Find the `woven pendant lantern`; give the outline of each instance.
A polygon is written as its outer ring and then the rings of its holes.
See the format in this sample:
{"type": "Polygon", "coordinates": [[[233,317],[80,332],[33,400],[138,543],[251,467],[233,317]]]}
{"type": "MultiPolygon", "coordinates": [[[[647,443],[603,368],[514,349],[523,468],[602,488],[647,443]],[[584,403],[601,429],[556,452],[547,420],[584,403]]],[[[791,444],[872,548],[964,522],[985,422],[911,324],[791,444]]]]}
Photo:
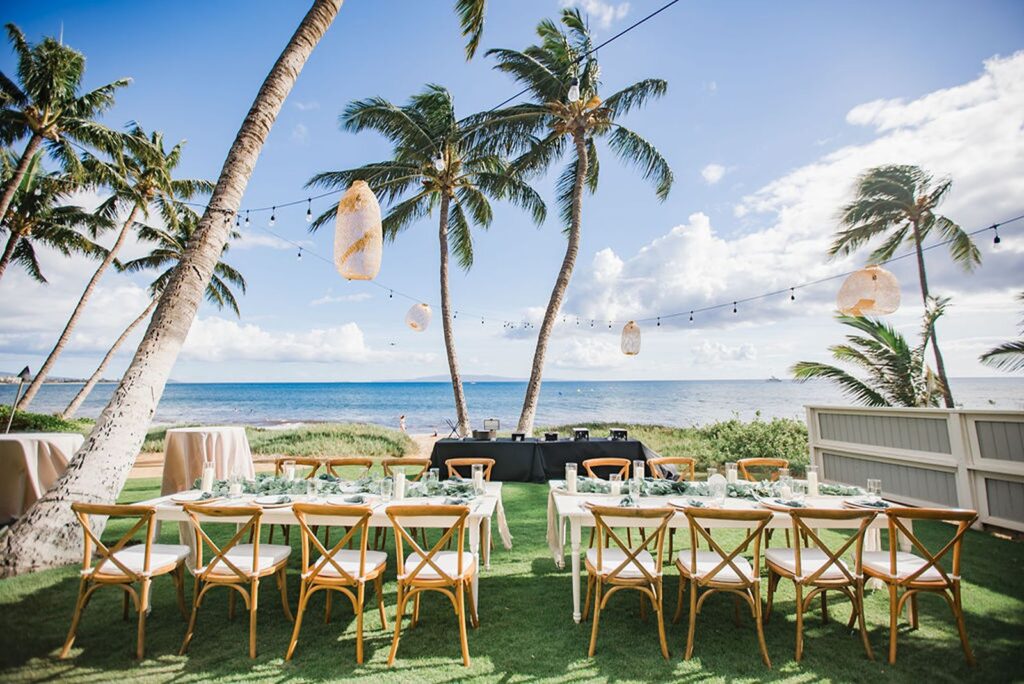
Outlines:
{"type": "Polygon", "coordinates": [[[893,274],[878,266],[871,265],[855,272],[846,279],[838,292],[836,305],[840,313],[850,316],[886,315],[896,311],[900,304],[900,294],[899,283],[893,274]]]}
{"type": "Polygon", "coordinates": [[[352,184],[339,201],[337,210],[334,246],[334,259],[336,268],[341,276],[349,280],[372,280],[378,273],[381,265],[383,241],[380,206],[373,192],[364,180],[356,180],[352,184]]]}
{"type": "Polygon", "coordinates": [[[431,320],[432,314],[430,306],[424,303],[419,303],[412,306],[407,313],[405,321],[407,325],[415,331],[422,332],[426,330],[431,320]]]}
{"type": "Polygon", "coordinates": [[[622,328],[621,339],[621,350],[624,355],[638,355],[640,351],[641,341],[641,331],[639,326],[634,321],[630,321],[622,328]]]}

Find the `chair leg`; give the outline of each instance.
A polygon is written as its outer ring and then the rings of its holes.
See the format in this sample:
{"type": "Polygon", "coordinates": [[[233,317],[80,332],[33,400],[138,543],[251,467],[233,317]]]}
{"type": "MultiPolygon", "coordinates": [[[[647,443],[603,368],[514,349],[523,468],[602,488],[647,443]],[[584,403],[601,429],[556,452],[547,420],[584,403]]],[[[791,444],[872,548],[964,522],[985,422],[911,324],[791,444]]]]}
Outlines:
{"type": "Polygon", "coordinates": [[[413,600],[413,611],[412,616],[411,623],[410,627],[416,627],[418,624],[419,616],[420,600],[422,592],[419,592],[414,595],[413,600]]]}
{"type": "Polygon", "coordinates": [[[300,593],[296,616],[291,639],[286,653],[285,660],[289,661],[292,659],[297,643],[301,627],[302,619],[304,615],[309,596],[307,589],[306,581],[300,581],[300,593]]]}
{"type": "Polygon", "coordinates": [[[888,586],[890,598],[890,633],[889,656],[889,663],[894,664],[896,659],[897,643],[898,615],[898,601],[897,588],[891,584],[888,586]]]}
{"type": "Polygon", "coordinates": [[[584,603],[582,617],[582,621],[586,621],[589,617],[590,601],[593,590],[594,582],[594,576],[588,572],[586,597],[584,603]]]}
{"type": "Polygon", "coordinates": [[[653,607],[656,613],[661,649],[664,658],[668,660],[670,656],[667,644],[667,640],[664,623],[663,586],[660,580],[655,586],[655,593],[657,597],[657,601],[653,602],[653,607]]]}
{"type": "Polygon", "coordinates": [[[363,664],[363,613],[365,593],[365,583],[360,582],[357,589],[356,616],[356,658],[357,664],[363,664]]]}
{"type": "Polygon", "coordinates": [[[953,584],[952,590],[953,598],[952,606],[965,658],[969,666],[975,666],[976,661],[969,643],[966,628],[964,615],[962,607],[959,582],[953,584]]]}
{"type": "Polygon", "coordinates": [[[284,613],[289,622],[294,622],[294,617],[289,604],[287,589],[287,566],[282,566],[278,573],[279,578],[278,583],[284,613]]]}
{"type": "MultiPolygon", "coordinates": [[[[465,616],[465,583],[460,581],[456,589],[457,597],[457,617],[459,625],[459,629],[461,648],[464,666],[468,667],[471,665],[468,647],[468,640],[465,616]]],[[[417,594],[415,599],[419,600],[419,594],[417,594]]]]}
{"type": "Polygon", "coordinates": [[[229,590],[229,599],[228,614],[229,620],[233,620],[235,615],[236,600],[237,598],[236,592],[233,590],[229,590]]]}
{"type": "Polygon", "coordinates": [[[690,597],[688,634],[686,651],[684,657],[685,660],[689,660],[692,656],[694,641],[696,609],[698,585],[695,579],[690,579],[690,597]]]}
{"type": "Polygon", "coordinates": [[[375,590],[381,622],[381,627],[384,631],[388,629],[383,597],[382,578],[378,575],[374,582],[375,582],[375,590]]]}
{"type": "Polygon", "coordinates": [[[803,588],[799,581],[794,581],[795,592],[796,614],[796,647],[795,658],[798,663],[802,659],[803,651],[803,615],[804,611],[803,588]]]}
{"type": "Polygon", "coordinates": [[[875,658],[870,643],[866,629],[864,611],[864,582],[862,578],[861,580],[857,582],[855,598],[854,610],[858,621],[861,638],[863,644],[868,658],[873,661],[875,658]]]}
{"type": "Polygon", "coordinates": [[[595,593],[594,610],[591,639],[589,647],[588,656],[593,657],[596,647],[596,638],[597,638],[602,597],[602,582],[599,576],[595,581],[595,593]]]}
{"type": "Polygon", "coordinates": [[[329,589],[324,592],[326,594],[325,603],[324,623],[329,625],[331,618],[332,607],[333,597],[333,591],[329,589]]]}
{"type": "Polygon", "coordinates": [[[144,656],[145,630],[145,625],[149,604],[149,597],[152,579],[148,578],[144,578],[141,582],[139,597],[139,602],[136,658],[142,660],[144,656]]]}
{"type": "Polygon", "coordinates": [[[80,586],[70,627],[66,640],[59,657],[62,659],[66,658],[75,640],[77,629],[84,608],[87,585],[87,580],[83,577],[80,582],[80,586]]]}
{"type": "Polygon", "coordinates": [[[398,585],[397,604],[395,623],[395,630],[391,647],[387,663],[389,667],[393,665],[399,643],[402,619],[404,615],[405,605],[407,598],[401,584],[398,585]]]}
{"type": "MultiPolygon", "coordinates": [[[[190,619],[182,645],[179,650],[179,655],[184,655],[187,651],[188,647],[193,636],[197,618],[197,613],[200,603],[200,580],[197,576],[194,583],[193,604],[190,619]]],[[[231,594],[235,593],[232,589],[231,594]]]]}
{"type": "MultiPolygon", "coordinates": [[[[268,543],[273,543],[275,529],[276,525],[270,525],[270,530],[268,538],[268,543]]],[[[252,539],[250,539],[250,543],[252,543],[252,539]]]]}
{"type": "Polygon", "coordinates": [[[918,597],[916,593],[911,595],[909,600],[910,604],[910,614],[911,630],[918,630],[918,597]]]}
{"type": "Polygon", "coordinates": [[[640,617],[642,621],[646,621],[647,617],[646,610],[646,596],[642,591],[638,592],[639,596],[640,610],[640,617]]]}
{"type": "Polygon", "coordinates": [[[122,594],[123,598],[122,603],[122,617],[123,621],[127,621],[129,614],[129,595],[127,591],[123,591],[122,594]]]}
{"type": "Polygon", "coordinates": [[[467,598],[469,609],[470,624],[474,629],[479,627],[479,617],[477,613],[476,602],[472,587],[472,580],[466,582],[466,586],[467,598]]]}
{"type": "Polygon", "coordinates": [[[763,620],[765,623],[769,622],[772,614],[774,593],[777,587],[780,577],[769,568],[768,570],[768,574],[766,606],[763,612],[763,620]]]}
{"type": "Polygon", "coordinates": [[[677,606],[672,620],[673,624],[677,624],[681,619],[683,608],[683,597],[686,584],[686,579],[680,574],[678,583],[677,606]]]}
{"type": "Polygon", "coordinates": [[[822,620],[823,624],[827,624],[829,620],[828,609],[827,604],[826,591],[822,591],[820,595],[821,600],[821,604],[822,620]]]}
{"type": "Polygon", "coordinates": [[[176,587],[177,601],[179,609],[184,619],[188,620],[189,613],[186,607],[184,594],[185,572],[184,563],[178,565],[178,568],[172,574],[176,587]]]}
{"type": "Polygon", "coordinates": [[[771,669],[771,663],[767,649],[764,635],[761,604],[760,599],[759,583],[754,583],[752,590],[752,595],[754,607],[755,619],[759,645],[763,661],[767,668],[771,669]]]}
{"type": "Polygon", "coordinates": [[[257,616],[259,579],[254,578],[251,583],[249,614],[249,650],[250,658],[256,658],[257,653],[256,642],[257,616]]]}

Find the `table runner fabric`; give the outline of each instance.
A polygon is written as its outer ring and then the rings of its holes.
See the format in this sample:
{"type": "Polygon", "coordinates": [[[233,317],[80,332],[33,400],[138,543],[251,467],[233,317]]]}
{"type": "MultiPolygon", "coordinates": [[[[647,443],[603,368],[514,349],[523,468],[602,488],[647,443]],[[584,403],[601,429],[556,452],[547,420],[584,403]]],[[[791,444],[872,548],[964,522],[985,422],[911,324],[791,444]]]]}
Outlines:
{"type": "Polygon", "coordinates": [[[248,479],[255,479],[255,470],[251,452],[244,428],[235,426],[219,426],[215,427],[179,428],[166,430],[164,461],[161,495],[165,495],[191,489],[195,480],[201,476],[204,461],[208,459],[214,461],[216,479],[227,479],[233,475],[240,475],[248,479]]]}
{"type": "Polygon", "coordinates": [[[0,522],[5,522],[22,516],[47,490],[53,486],[66,469],[68,462],[84,441],[83,435],[76,433],[17,433],[0,435],[0,522]]]}
{"type": "Polygon", "coordinates": [[[586,441],[562,440],[555,442],[538,441],[534,439],[518,442],[507,439],[484,441],[446,439],[435,442],[431,455],[431,466],[441,469],[441,478],[447,477],[446,461],[451,458],[491,458],[496,461],[491,475],[493,481],[545,482],[549,480],[564,478],[565,463],[581,464],[586,459],[610,457],[625,458],[631,461],[655,458],[659,455],[638,440],[615,441],[603,438],[586,441]]]}

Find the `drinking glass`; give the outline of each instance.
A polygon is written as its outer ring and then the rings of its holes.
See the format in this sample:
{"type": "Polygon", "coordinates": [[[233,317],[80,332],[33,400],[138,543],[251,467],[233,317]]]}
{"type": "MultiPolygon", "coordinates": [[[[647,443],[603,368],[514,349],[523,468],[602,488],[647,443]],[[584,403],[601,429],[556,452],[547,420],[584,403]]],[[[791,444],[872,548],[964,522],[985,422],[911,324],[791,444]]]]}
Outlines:
{"type": "Polygon", "coordinates": [[[640,484],[640,480],[634,477],[630,479],[628,486],[629,488],[629,495],[638,506],[640,494],[641,489],[640,484]]]}
{"type": "Polygon", "coordinates": [[[633,471],[632,473],[634,479],[642,480],[644,478],[646,465],[646,461],[642,460],[634,460],[632,464],[633,471]]]}
{"type": "Polygon", "coordinates": [[[867,479],[867,487],[868,498],[872,501],[880,501],[882,489],[880,479],[867,479]]]}
{"type": "Polygon", "coordinates": [[[477,495],[482,495],[484,492],[484,468],[483,464],[478,463],[472,464],[471,469],[472,480],[474,491],[477,495]]]}
{"type": "Polygon", "coordinates": [[[707,480],[710,480],[711,477],[717,474],[718,474],[718,472],[717,468],[713,467],[709,467],[707,470],[707,480]]]}
{"type": "Polygon", "coordinates": [[[319,481],[315,479],[308,479],[305,481],[306,491],[306,496],[309,501],[315,501],[318,497],[318,485],[319,481]]]}
{"type": "Polygon", "coordinates": [[[439,482],[440,478],[440,469],[435,467],[436,468],[430,468],[427,473],[428,477],[428,482],[439,482]]]}
{"type": "Polygon", "coordinates": [[[808,496],[819,496],[819,475],[818,466],[814,465],[808,465],[806,468],[807,492],[808,496]]]}
{"type": "Polygon", "coordinates": [[[792,500],[802,503],[805,499],[806,493],[806,488],[805,483],[793,480],[790,485],[791,489],[791,496],[792,500]]]}
{"type": "Polygon", "coordinates": [[[622,477],[621,473],[613,473],[609,475],[610,493],[616,496],[620,496],[621,494],[622,477]]]}
{"type": "Polygon", "coordinates": [[[725,462],[725,472],[728,483],[736,483],[738,479],[738,468],[736,462],[725,462]]]}
{"type": "Polygon", "coordinates": [[[576,493],[577,489],[577,477],[578,465],[575,463],[565,463],[565,476],[566,488],[569,493],[576,493]]]}
{"type": "Polygon", "coordinates": [[[391,502],[393,491],[393,480],[390,478],[383,478],[380,483],[380,495],[383,502],[391,502]]]}
{"type": "Polygon", "coordinates": [[[293,460],[286,460],[283,465],[283,472],[285,480],[291,481],[295,479],[296,471],[296,462],[293,460]]]}

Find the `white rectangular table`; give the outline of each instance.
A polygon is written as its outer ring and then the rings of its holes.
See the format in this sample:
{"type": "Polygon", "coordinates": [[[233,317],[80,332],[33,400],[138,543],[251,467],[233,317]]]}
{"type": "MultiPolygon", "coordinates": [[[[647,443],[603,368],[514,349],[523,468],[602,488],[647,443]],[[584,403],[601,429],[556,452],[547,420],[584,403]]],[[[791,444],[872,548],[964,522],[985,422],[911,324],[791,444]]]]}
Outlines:
{"type": "MultiPolygon", "coordinates": [[[[581,621],[580,593],[581,589],[580,547],[583,527],[594,528],[594,515],[582,504],[589,503],[598,503],[602,505],[616,505],[622,496],[605,494],[571,494],[558,492],[557,488],[561,483],[553,481],[550,484],[548,520],[548,541],[557,567],[564,568],[565,522],[569,524],[572,576],[573,618],[576,623],[581,621]]],[[[865,551],[878,550],[880,543],[879,531],[887,528],[887,517],[882,513],[872,524],[865,539],[865,551]]],[[[676,496],[643,497],[640,502],[641,507],[648,508],[669,507],[668,500],[693,498],[700,501],[701,497],[676,496]]],[[[773,515],[765,529],[792,529],[792,520],[787,512],[772,511],[773,515]]],[[[808,497],[807,502],[811,507],[836,508],[842,506],[843,497],[808,497]]],[[[763,509],[753,500],[730,498],[725,501],[724,508],[738,510],[763,509]]],[[[856,520],[833,520],[828,523],[828,529],[857,529],[860,523],[856,520]]],[[[669,528],[682,529],[688,528],[686,517],[680,509],[669,521],[669,528]]],[[[742,529],[737,522],[708,520],[708,527],[719,529],[742,529]]],[[[638,520],[636,527],[658,527],[660,522],[638,520]]]]}
{"type": "MultiPolygon", "coordinates": [[[[487,482],[484,496],[478,497],[467,504],[470,510],[466,525],[469,539],[469,550],[482,560],[485,568],[490,570],[490,533],[491,521],[500,505],[502,482],[487,482]],[[479,555],[482,547],[483,555],[479,555]]],[[[172,495],[166,495],[150,500],[140,501],[137,505],[152,506],[156,509],[155,520],[163,522],[178,522],[182,525],[181,540],[193,548],[196,538],[188,526],[188,516],[180,505],[170,501],[172,495]]],[[[385,511],[388,506],[397,504],[406,505],[441,504],[445,497],[425,497],[407,498],[400,501],[383,502],[377,495],[366,495],[367,504],[372,508],[372,515],[368,523],[370,528],[392,528],[392,523],[385,511]]],[[[264,509],[261,524],[299,525],[290,505],[264,509]]],[[[408,518],[403,521],[404,526],[418,528],[441,528],[438,522],[429,518],[408,518]]],[[[246,495],[237,499],[221,499],[217,505],[230,505],[236,501],[238,505],[252,505],[253,495],[246,495]]],[[[479,604],[478,573],[473,576],[473,594],[479,604]]],[[[307,497],[300,495],[291,495],[296,502],[303,501],[307,497]]],[[[317,503],[323,503],[322,497],[317,503]]]]}

